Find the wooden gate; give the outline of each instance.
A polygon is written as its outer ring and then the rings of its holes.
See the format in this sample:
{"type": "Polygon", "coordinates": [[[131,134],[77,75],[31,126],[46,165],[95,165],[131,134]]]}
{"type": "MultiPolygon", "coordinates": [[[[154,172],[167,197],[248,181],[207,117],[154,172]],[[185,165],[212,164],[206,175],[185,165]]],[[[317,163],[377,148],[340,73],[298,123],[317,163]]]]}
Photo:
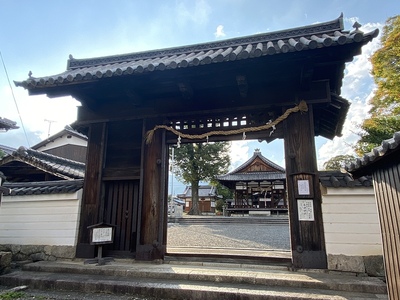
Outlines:
{"type": "Polygon", "coordinates": [[[105,254],[114,257],[121,256],[126,257],[133,256],[136,250],[137,222],[137,212],[139,193],[139,180],[122,180],[118,181],[105,181],[104,198],[104,222],[109,224],[116,225],[114,239],[114,243],[106,246],[105,248],[105,254]]]}
{"type": "Polygon", "coordinates": [[[271,140],[285,138],[285,155],[288,189],[288,195],[292,240],[293,266],[300,268],[326,268],[326,259],[314,136],[320,136],[331,139],[340,135],[350,103],[340,96],[346,62],[361,53],[361,48],[379,34],[379,29],[364,34],[361,30],[348,31],[343,28],[343,15],[332,21],[295,28],[220,41],[104,57],[81,59],[69,58],[66,72],[39,78],[30,76],[27,80],[15,84],[29,90],[30,95],[46,94],[51,97],[71,95],[83,104],[78,108],[78,119],[74,126],[88,135],[88,150],[77,252],[77,257],[92,257],[95,251],[89,242],[88,226],[101,222],[106,206],[108,211],[120,202],[128,204],[138,195],[136,187],[130,196],[128,185],[134,184],[115,180],[140,180],[139,204],[132,202],[132,208],[117,208],[115,221],[110,217],[103,220],[119,226],[114,251],[133,251],[132,244],[136,220],[133,203],[138,206],[136,260],[163,259],[166,247],[166,212],[168,156],[166,144],[177,144],[183,142],[249,139],[271,140]],[[291,108],[290,113],[303,111],[295,116],[281,113],[291,108]],[[217,134],[220,130],[236,132],[228,137],[228,133],[217,134]],[[197,136],[188,141],[186,133],[197,136]],[[127,241],[122,243],[123,235],[128,235],[127,241]],[[303,103],[302,108],[292,106],[303,103]],[[118,197],[110,197],[117,191],[118,197]],[[308,105],[306,114],[304,103],[308,105]],[[108,199],[105,206],[105,194],[108,199]]]}

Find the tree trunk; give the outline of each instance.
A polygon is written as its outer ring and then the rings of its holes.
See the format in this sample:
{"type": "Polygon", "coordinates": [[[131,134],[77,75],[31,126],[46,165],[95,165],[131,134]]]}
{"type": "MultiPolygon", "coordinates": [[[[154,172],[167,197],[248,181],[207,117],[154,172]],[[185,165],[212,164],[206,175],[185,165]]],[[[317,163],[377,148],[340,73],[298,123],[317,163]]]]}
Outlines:
{"type": "Polygon", "coordinates": [[[199,208],[199,193],[198,195],[199,187],[199,182],[197,181],[191,183],[192,195],[192,206],[189,212],[187,213],[190,215],[201,215],[201,212],[199,208]]]}

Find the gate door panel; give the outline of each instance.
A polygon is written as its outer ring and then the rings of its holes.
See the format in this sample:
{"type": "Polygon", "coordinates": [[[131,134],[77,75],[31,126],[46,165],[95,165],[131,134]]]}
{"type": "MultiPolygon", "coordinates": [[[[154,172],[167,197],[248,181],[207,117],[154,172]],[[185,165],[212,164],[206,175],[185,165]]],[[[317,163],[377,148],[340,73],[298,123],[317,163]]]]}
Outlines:
{"type": "Polygon", "coordinates": [[[125,257],[130,257],[134,256],[136,249],[137,219],[137,212],[139,192],[139,180],[120,180],[118,181],[105,181],[104,206],[104,222],[109,224],[116,225],[114,239],[114,243],[105,247],[105,254],[107,255],[125,257]]]}

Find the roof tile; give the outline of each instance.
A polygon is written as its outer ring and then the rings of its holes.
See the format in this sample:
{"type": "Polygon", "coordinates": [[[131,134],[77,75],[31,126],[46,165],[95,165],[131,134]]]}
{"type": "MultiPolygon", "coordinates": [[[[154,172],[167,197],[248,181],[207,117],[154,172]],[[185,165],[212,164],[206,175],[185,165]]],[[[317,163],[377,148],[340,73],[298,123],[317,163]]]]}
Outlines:
{"type": "Polygon", "coordinates": [[[77,179],[75,180],[64,180],[56,181],[34,182],[24,182],[12,183],[8,182],[4,183],[3,187],[9,189],[9,193],[4,193],[5,196],[10,196],[29,195],[36,194],[34,195],[43,194],[48,194],[69,193],[73,193],[83,188],[83,179],[77,179]]]}

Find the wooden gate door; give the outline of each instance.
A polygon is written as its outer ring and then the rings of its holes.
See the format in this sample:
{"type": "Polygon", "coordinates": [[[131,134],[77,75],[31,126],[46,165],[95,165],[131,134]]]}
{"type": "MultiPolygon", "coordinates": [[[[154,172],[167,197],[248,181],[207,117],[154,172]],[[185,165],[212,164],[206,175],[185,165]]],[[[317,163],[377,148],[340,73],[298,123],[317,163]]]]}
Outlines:
{"type": "Polygon", "coordinates": [[[104,198],[104,222],[115,225],[114,243],[106,246],[104,249],[105,255],[115,257],[133,257],[136,251],[137,221],[137,213],[139,194],[139,180],[122,180],[118,181],[105,181],[104,198]]]}

